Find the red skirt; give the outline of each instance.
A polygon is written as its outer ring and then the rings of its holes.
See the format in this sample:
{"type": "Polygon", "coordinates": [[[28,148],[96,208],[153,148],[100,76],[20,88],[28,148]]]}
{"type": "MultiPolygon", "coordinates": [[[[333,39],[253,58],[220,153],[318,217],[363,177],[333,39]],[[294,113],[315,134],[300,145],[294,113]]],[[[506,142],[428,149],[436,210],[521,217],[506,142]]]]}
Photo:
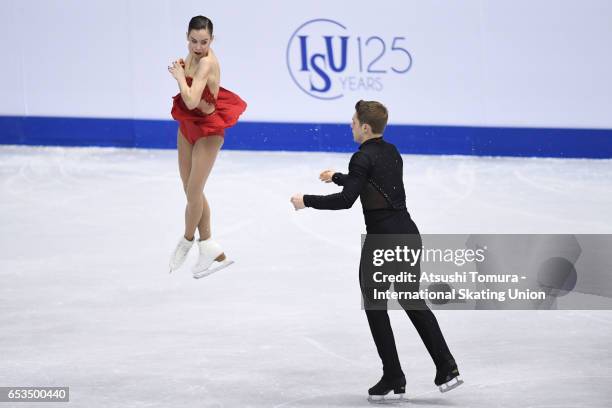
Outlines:
{"type": "Polygon", "coordinates": [[[235,125],[240,115],[245,111],[247,104],[237,95],[228,90],[220,87],[215,106],[216,110],[209,114],[204,113],[198,109],[189,110],[182,99],[180,93],[173,97],[173,104],[171,114],[173,118],[179,122],[179,127],[182,134],[192,145],[200,138],[214,135],[219,136],[224,136],[225,129],[235,125]]]}

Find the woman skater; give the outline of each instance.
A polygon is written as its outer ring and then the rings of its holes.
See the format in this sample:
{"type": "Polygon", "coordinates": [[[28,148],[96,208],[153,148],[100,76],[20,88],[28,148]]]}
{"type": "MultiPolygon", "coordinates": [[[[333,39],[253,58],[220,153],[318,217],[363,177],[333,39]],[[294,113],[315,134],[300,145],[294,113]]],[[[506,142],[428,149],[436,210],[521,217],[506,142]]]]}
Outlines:
{"type": "Polygon", "coordinates": [[[238,96],[220,86],[221,79],[219,61],[210,46],[213,40],[213,23],[205,16],[196,16],[190,20],[187,33],[188,47],[188,54],[186,58],[175,61],[168,68],[171,75],[176,79],[180,93],[173,97],[172,117],[179,122],[177,142],[179,170],[187,201],[185,212],[185,225],[184,234],[178,243],[170,261],[170,272],[178,269],[184,262],[190,249],[194,245],[196,228],[199,234],[199,259],[193,269],[193,278],[201,278],[230,265],[232,261],[227,258],[221,246],[211,238],[211,213],[208,201],[203,192],[204,188],[224,139],[224,130],[234,125],[246,108],[246,103],[238,96]]]}

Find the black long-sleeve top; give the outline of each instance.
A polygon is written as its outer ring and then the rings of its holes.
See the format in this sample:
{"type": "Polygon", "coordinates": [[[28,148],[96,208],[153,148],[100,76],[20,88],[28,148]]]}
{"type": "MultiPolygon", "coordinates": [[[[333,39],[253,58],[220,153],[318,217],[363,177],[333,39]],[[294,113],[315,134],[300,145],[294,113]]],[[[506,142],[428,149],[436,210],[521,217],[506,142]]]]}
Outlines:
{"type": "Polygon", "coordinates": [[[352,206],[358,197],[360,197],[364,213],[377,210],[406,210],[405,192],[402,178],[403,174],[403,162],[400,154],[394,145],[380,137],[367,140],[361,144],[358,151],[351,157],[348,174],[335,173],[332,178],[332,182],[344,188],[341,192],[324,196],[316,195],[304,195],[304,203],[306,207],[331,210],[347,209],[352,206]]]}

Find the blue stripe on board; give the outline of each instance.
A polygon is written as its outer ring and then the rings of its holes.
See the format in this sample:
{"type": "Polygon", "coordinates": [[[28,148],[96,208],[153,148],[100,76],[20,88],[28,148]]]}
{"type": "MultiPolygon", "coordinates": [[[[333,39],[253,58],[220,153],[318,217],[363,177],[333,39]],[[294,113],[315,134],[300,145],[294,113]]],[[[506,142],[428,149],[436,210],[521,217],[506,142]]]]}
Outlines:
{"type": "MultiPolygon", "coordinates": [[[[443,126],[388,125],[384,137],[396,144],[402,153],[423,154],[443,154],[591,158],[612,158],[612,129],[578,129],[443,126]]],[[[0,144],[46,145],[59,146],[100,146],[154,148],[175,148],[177,123],[173,121],[159,120],[107,119],[57,117],[30,117],[0,116],[0,144]]],[[[242,121],[226,132],[225,149],[248,150],[325,151],[346,152],[355,150],[348,124],[316,124],[294,123],[250,122],[242,121]]]]}

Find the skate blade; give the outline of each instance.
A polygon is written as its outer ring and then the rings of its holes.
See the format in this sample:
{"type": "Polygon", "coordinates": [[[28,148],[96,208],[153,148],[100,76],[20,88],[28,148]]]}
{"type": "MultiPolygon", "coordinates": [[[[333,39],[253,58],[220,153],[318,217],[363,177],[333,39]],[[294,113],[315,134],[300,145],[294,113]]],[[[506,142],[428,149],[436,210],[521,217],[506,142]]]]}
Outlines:
{"type": "Polygon", "coordinates": [[[370,395],[367,400],[372,404],[389,405],[405,403],[410,402],[405,396],[405,394],[394,394],[394,397],[390,397],[377,395],[370,395]]]}
{"type": "Polygon", "coordinates": [[[444,393],[452,390],[458,387],[465,382],[459,376],[452,379],[448,382],[439,386],[440,393],[444,393]]]}
{"type": "Polygon", "coordinates": [[[235,262],[232,260],[227,260],[227,259],[221,262],[217,266],[200,271],[194,272],[193,274],[193,278],[196,279],[200,279],[204,277],[208,276],[225,268],[229,266],[235,262]]]}
{"type": "Polygon", "coordinates": [[[178,266],[173,268],[172,266],[169,266],[169,273],[171,274],[179,270],[183,265],[184,264],[182,264],[178,266]]]}

